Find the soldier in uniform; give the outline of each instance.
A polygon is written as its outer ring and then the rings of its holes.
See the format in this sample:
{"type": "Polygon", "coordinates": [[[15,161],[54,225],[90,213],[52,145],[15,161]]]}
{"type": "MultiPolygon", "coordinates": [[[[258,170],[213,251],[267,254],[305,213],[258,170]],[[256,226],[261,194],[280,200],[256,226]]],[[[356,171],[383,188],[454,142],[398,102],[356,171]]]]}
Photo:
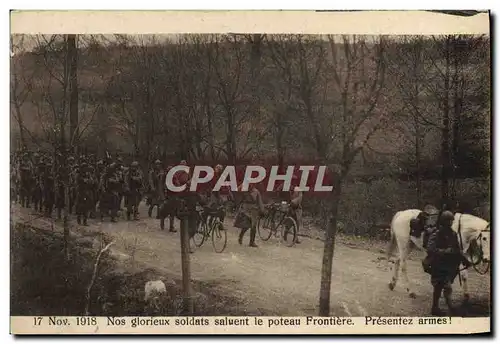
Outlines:
{"type": "Polygon", "coordinates": [[[133,161],[128,172],[125,177],[125,182],[126,198],[125,202],[127,207],[127,220],[131,220],[130,219],[132,213],[134,217],[134,220],[138,220],[138,209],[141,199],[141,193],[143,185],[143,177],[142,172],[139,167],[139,163],[137,161],[133,161]]]}
{"type": "Polygon", "coordinates": [[[43,191],[42,189],[43,194],[44,206],[44,216],[51,218],[55,200],[55,186],[52,168],[53,168],[52,164],[49,160],[45,166],[44,172],[42,177],[43,181],[42,186],[43,184],[43,191]]]}
{"type": "Polygon", "coordinates": [[[111,222],[116,222],[117,213],[119,209],[119,192],[121,189],[121,185],[120,181],[116,172],[117,167],[115,163],[111,163],[103,176],[102,185],[104,190],[100,206],[101,208],[101,219],[103,219],[104,213],[109,213],[111,218],[111,222]]]}
{"type": "Polygon", "coordinates": [[[123,159],[120,157],[118,157],[116,163],[116,172],[120,185],[120,189],[118,192],[118,208],[121,212],[122,208],[122,205],[124,197],[125,189],[125,173],[126,168],[123,163],[123,159]]]}
{"type": "Polygon", "coordinates": [[[259,217],[260,216],[265,213],[265,209],[260,192],[255,185],[251,184],[249,187],[249,191],[244,193],[241,205],[235,220],[234,226],[241,229],[238,240],[239,244],[242,245],[244,235],[249,228],[250,230],[250,238],[249,247],[258,247],[255,243],[257,224],[259,217]]]}
{"type": "MultiPolygon", "coordinates": [[[[169,220],[169,232],[177,232],[174,228],[175,217],[176,213],[177,205],[178,200],[175,194],[169,191],[165,187],[165,196],[163,201],[159,209],[160,217],[160,228],[164,231],[165,224],[165,220],[168,216],[169,220]]],[[[168,166],[165,174],[167,174],[173,166],[168,166]]]]}
{"type": "Polygon", "coordinates": [[[432,315],[442,315],[439,306],[439,301],[442,293],[451,312],[452,308],[451,298],[452,290],[451,286],[458,273],[460,264],[463,260],[458,240],[457,235],[452,229],[452,224],[454,220],[454,214],[449,211],[442,211],[437,230],[432,233],[428,242],[427,251],[429,259],[431,279],[431,283],[434,289],[433,294],[432,308],[431,311],[432,315]]]}
{"type": "Polygon", "coordinates": [[[94,178],[96,185],[94,193],[94,199],[93,212],[96,213],[97,211],[97,205],[99,202],[101,198],[103,191],[103,187],[101,184],[102,179],[105,171],[105,165],[103,160],[99,160],[96,165],[96,168],[94,172],[94,178]]]}
{"type": "Polygon", "coordinates": [[[156,160],[153,168],[149,172],[148,179],[151,198],[151,203],[149,207],[148,214],[151,218],[153,209],[156,205],[157,209],[157,219],[161,218],[159,209],[164,200],[165,186],[165,177],[166,175],[162,168],[162,164],[160,160],[156,160]]]}
{"type": "Polygon", "coordinates": [[[10,192],[11,202],[17,203],[18,191],[18,173],[15,164],[11,164],[10,169],[10,192]]]}
{"type": "Polygon", "coordinates": [[[25,153],[22,161],[20,165],[20,193],[21,205],[26,208],[30,207],[30,202],[33,185],[33,170],[31,162],[30,162],[28,153],[25,153]]]}
{"type": "Polygon", "coordinates": [[[89,166],[86,162],[85,162],[80,165],[80,170],[75,177],[76,181],[76,185],[75,192],[76,195],[75,200],[76,200],[75,209],[77,217],[77,223],[87,226],[87,221],[93,202],[92,196],[94,183],[89,166]]]}
{"type": "Polygon", "coordinates": [[[33,191],[32,198],[34,207],[36,211],[42,212],[43,202],[43,178],[42,178],[45,167],[43,160],[39,159],[38,155],[36,155],[34,161],[36,165],[34,170],[33,177],[33,191]]]}

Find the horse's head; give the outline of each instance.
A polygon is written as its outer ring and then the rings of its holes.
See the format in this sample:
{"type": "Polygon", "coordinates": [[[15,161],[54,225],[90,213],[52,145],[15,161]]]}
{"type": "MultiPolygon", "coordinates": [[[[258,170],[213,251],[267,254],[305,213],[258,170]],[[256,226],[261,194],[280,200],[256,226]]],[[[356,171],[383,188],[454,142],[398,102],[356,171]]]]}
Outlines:
{"type": "Polygon", "coordinates": [[[478,237],[477,242],[480,248],[481,248],[482,256],[483,261],[488,262],[490,261],[490,225],[488,224],[486,228],[481,231],[478,237]]]}

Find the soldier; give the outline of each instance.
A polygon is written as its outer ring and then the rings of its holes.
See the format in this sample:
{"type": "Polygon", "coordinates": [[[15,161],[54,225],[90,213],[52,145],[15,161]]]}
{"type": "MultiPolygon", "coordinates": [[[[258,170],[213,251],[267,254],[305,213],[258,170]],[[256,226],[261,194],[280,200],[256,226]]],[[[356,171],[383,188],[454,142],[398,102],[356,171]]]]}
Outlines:
{"type": "Polygon", "coordinates": [[[39,159],[38,155],[36,154],[34,161],[35,165],[33,176],[33,184],[32,197],[34,208],[37,211],[42,212],[43,202],[43,179],[42,177],[44,173],[45,165],[42,159],[39,159]]]}
{"type": "Polygon", "coordinates": [[[127,220],[131,220],[130,219],[132,212],[134,216],[134,220],[138,220],[138,209],[141,199],[141,193],[143,185],[143,179],[142,172],[139,167],[139,163],[135,160],[131,165],[129,170],[125,177],[126,202],[127,210],[127,220]]]}
{"type": "Polygon", "coordinates": [[[51,218],[55,200],[55,186],[52,168],[53,168],[51,161],[47,161],[42,178],[44,183],[42,183],[43,187],[42,192],[43,192],[44,208],[44,216],[51,218]]]}
{"type": "Polygon", "coordinates": [[[21,205],[27,209],[30,205],[30,201],[33,184],[33,170],[31,162],[30,162],[28,153],[25,153],[22,161],[20,165],[20,191],[21,205]]]}
{"type": "Polygon", "coordinates": [[[100,206],[101,214],[101,220],[103,219],[104,213],[109,213],[111,218],[111,222],[116,222],[117,213],[119,208],[119,192],[121,188],[121,185],[116,172],[116,168],[117,168],[115,163],[111,163],[103,176],[101,183],[103,187],[104,192],[101,198],[100,206]]]}
{"type": "Polygon", "coordinates": [[[105,165],[103,160],[99,160],[96,165],[96,168],[94,174],[95,185],[96,185],[94,193],[94,201],[93,208],[92,212],[97,212],[97,205],[99,202],[103,193],[103,187],[101,183],[105,170],[105,165]]]}
{"type": "Polygon", "coordinates": [[[152,217],[152,212],[154,207],[157,206],[157,219],[160,219],[160,214],[159,209],[164,200],[165,185],[165,177],[166,175],[162,168],[162,164],[160,160],[156,160],[153,168],[149,172],[148,179],[151,198],[151,203],[148,212],[149,217],[152,217]]]}
{"type": "Polygon", "coordinates": [[[122,202],[124,198],[125,182],[125,177],[124,179],[125,171],[125,167],[123,164],[123,159],[120,157],[117,158],[116,167],[116,172],[118,179],[120,183],[120,190],[118,191],[119,197],[118,204],[118,208],[121,212],[122,208],[122,202]]]}
{"type": "Polygon", "coordinates": [[[87,226],[87,221],[92,205],[92,188],[94,184],[90,169],[87,163],[83,162],[80,166],[80,170],[75,177],[76,181],[75,196],[76,205],[75,203],[75,209],[77,217],[77,223],[87,226]]]}
{"type": "Polygon", "coordinates": [[[258,247],[255,243],[257,224],[259,218],[265,211],[264,205],[261,196],[260,192],[255,185],[251,184],[249,186],[249,191],[244,194],[240,208],[234,223],[234,227],[241,229],[238,240],[238,241],[241,246],[244,235],[248,229],[251,229],[250,234],[250,240],[249,247],[258,247]]]}
{"type": "Polygon", "coordinates": [[[462,255],[458,241],[457,234],[452,230],[451,226],[455,217],[451,211],[444,210],[441,214],[437,230],[433,232],[429,238],[427,250],[429,260],[431,279],[431,283],[434,288],[431,311],[432,315],[442,315],[439,306],[439,300],[441,297],[442,292],[450,312],[452,310],[451,295],[452,291],[451,286],[454,280],[457,275],[460,264],[464,259],[462,255]]]}
{"type": "Polygon", "coordinates": [[[10,192],[11,202],[17,203],[18,189],[18,175],[16,167],[14,164],[11,164],[10,169],[10,192]]]}
{"type": "MultiPolygon", "coordinates": [[[[214,191],[214,188],[223,170],[223,166],[219,164],[214,167],[214,175],[210,183],[208,183],[208,188],[206,196],[207,198],[207,208],[210,212],[214,212],[218,210],[223,204],[223,200],[221,196],[221,191],[214,191]]],[[[221,221],[224,221],[225,213],[224,209],[218,213],[221,221]]],[[[208,222],[209,226],[211,226],[213,222],[213,218],[211,217],[208,222]]]]}
{"type": "MultiPolygon", "coordinates": [[[[163,231],[165,224],[165,220],[168,216],[169,220],[169,232],[177,232],[174,228],[175,217],[176,213],[176,206],[178,201],[175,194],[165,189],[165,195],[164,200],[161,205],[159,209],[160,217],[160,227],[163,231]]],[[[165,175],[172,167],[173,166],[168,166],[165,175]]]]}

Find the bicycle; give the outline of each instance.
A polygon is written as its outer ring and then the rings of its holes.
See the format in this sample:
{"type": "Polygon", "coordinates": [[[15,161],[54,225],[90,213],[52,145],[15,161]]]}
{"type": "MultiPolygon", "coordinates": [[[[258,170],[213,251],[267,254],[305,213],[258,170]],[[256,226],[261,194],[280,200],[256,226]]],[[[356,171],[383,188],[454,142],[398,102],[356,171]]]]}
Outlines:
{"type": "Polygon", "coordinates": [[[193,237],[193,241],[196,247],[201,247],[207,238],[211,236],[213,249],[214,248],[215,252],[219,253],[223,252],[227,244],[227,234],[222,221],[224,214],[224,206],[220,206],[216,209],[206,208],[208,207],[197,206],[198,218],[198,223],[196,231],[193,237]]]}
{"type": "Polygon", "coordinates": [[[285,243],[286,247],[291,247],[295,245],[297,238],[298,227],[294,212],[289,202],[284,201],[265,205],[268,210],[267,214],[259,218],[257,226],[259,237],[264,241],[268,241],[274,233],[274,237],[285,243]],[[281,226],[281,230],[279,232],[277,228],[281,226]],[[287,240],[291,237],[290,241],[287,240]]]}

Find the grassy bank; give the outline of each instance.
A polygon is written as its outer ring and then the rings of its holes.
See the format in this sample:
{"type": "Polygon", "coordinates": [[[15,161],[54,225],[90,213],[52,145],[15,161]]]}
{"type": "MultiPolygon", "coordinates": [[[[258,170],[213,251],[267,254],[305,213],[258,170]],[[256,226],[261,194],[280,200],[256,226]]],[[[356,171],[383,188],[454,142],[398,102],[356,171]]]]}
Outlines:
{"type": "MultiPolygon", "coordinates": [[[[87,300],[87,290],[93,274],[98,248],[92,247],[92,243],[79,240],[78,245],[71,246],[69,259],[65,260],[62,237],[57,234],[26,225],[16,224],[11,227],[11,315],[42,315],[47,316],[52,315],[69,316],[84,315],[87,307],[90,315],[103,316],[137,316],[154,315],[173,316],[182,314],[182,291],[180,281],[160,274],[156,271],[151,269],[126,268],[120,261],[105,253],[101,257],[95,280],[87,300]],[[167,293],[160,297],[156,304],[144,302],[144,286],[147,281],[162,279],[167,288],[167,293]]],[[[241,307],[241,300],[217,292],[217,285],[193,280],[195,315],[270,315],[270,311],[262,310],[252,313],[241,307]]]]}

